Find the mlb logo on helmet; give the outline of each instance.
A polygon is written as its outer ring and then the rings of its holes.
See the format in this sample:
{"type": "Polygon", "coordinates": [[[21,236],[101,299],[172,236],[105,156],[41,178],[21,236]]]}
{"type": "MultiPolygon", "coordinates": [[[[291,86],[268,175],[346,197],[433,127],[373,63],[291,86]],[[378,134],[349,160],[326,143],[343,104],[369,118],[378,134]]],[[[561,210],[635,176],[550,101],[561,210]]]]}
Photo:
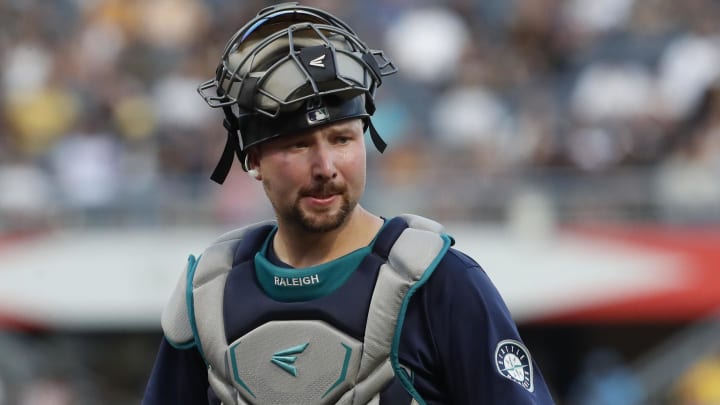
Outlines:
{"type": "Polygon", "coordinates": [[[312,110],[307,113],[307,120],[308,124],[313,125],[320,123],[329,119],[329,114],[326,108],[323,107],[318,109],[312,110]]]}

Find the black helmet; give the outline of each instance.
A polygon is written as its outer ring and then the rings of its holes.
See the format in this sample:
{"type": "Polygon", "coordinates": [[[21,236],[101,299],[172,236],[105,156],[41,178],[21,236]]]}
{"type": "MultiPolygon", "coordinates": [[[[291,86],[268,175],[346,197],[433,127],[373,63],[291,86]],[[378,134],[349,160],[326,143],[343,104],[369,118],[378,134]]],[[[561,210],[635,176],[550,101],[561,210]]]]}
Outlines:
{"type": "Polygon", "coordinates": [[[228,132],[228,139],[222,156],[211,177],[214,181],[221,183],[226,179],[235,153],[246,171],[245,159],[247,148],[266,140],[316,126],[354,117],[362,118],[369,129],[373,143],[382,152],[386,146],[369,120],[374,111],[374,93],[383,76],[394,74],[398,70],[384,55],[382,51],[369,49],[346,23],[317,8],[302,6],[295,2],[278,4],[261,10],[256,17],[235,33],[226,46],[214,78],[202,83],[197,90],[210,106],[223,108],[225,115],[224,125],[228,132]]]}

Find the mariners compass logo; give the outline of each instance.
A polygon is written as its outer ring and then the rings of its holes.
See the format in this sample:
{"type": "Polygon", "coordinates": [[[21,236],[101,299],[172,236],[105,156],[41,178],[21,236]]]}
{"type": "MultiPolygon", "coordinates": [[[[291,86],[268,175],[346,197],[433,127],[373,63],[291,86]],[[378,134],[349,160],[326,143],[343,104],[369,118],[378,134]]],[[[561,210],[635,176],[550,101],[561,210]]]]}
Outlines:
{"type": "Polygon", "coordinates": [[[497,344],[495,355],[495,360],[497,369],[501,375],[519,384],[530,392],[534,392],[533,375],[533,367],[531,357],[527,348],[521,343],[515,340],[503,340],[497,344]]]}

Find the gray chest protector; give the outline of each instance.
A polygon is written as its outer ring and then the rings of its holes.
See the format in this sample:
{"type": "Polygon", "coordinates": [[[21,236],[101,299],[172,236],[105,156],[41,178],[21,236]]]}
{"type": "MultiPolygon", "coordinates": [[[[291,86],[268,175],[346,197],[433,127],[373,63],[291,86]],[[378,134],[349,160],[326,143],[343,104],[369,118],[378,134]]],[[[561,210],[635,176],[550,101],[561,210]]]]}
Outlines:
{"type": "MultiPolygon", "coordinates": [[[[359,341],[325,322],[317,320],[268,321],[228,344],[222,312],[224,288],[237,246],[249,231],[272,222],[254,225],[225,234],[208,247],[197,261],[191,256],[189,263],[162,315],[162,327],[168,342],[179,348],[197,347],[207,364],[209,385],[224,404],[379,404],[380,390],[396,376],[417,402],[424,403],[398,360],[398,348],[405,310],[412,295],[428,278],[452,243],[440,224],[422,217],[406,214],[401,216],[408,224],[389,251],[387,262],[381,265],[371,299],[363,341],[359,341]],[[296,367],[302,358],[302,368],[296,367]]],[[[252,310],[252,303],[248,303],[248,310],[252,310]]]]}

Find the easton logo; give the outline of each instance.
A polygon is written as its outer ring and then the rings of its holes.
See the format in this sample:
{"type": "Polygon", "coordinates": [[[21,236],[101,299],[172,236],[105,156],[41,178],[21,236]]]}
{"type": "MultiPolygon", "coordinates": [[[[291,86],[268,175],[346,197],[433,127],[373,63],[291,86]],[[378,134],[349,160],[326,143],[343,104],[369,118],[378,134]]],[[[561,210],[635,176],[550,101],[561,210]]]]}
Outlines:
{"type": "Polygon", "coordinates": [[[324,62],[325,54],[322,55],[317,57],[313,59],[309,62],[309,65],[314,67],[325,68],[324,62]]]}
{"type": "Polygon", "coordinates": [[[279,367],[286,372],[294,376],[297,376],[297,369],[293,364],[296,362],[297,358],[296,354],[302,353],[308,347],[309,343],[299,345],[295,346],[285,349],[279,351],[273,354],[270,361],[279,367]]]}

